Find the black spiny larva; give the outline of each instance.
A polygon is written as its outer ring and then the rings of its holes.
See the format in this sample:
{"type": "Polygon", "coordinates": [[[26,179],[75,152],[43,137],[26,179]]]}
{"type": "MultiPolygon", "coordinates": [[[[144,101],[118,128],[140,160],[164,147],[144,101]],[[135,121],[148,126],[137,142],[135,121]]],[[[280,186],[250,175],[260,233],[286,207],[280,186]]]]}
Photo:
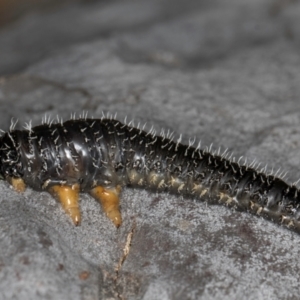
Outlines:
{"type": "Polygon", "coordinates": [[[107,118],[97,119],[82,118],[54,124],[50,122],[34,127],[29,124],[25,130],[16,130],[12,128],[0,138],[0,177],[10,182],[17,191],[23,191],[27,185],[36,190],[46,190],[59,200],[76,225],[80,224],[80,212],[78,206],[78,192],[88,192],[101,203],[104,210],[117,227],[121,225],[121,216],[119,208],[119,195],[122,186],[131,186],[184,195],[203,200],[213,204],[223,204],[238,210],[251,212],[300,232],[300,194],[296,186],[288,184],[274,175],[266,175],[264,170],[258,171],[252,166],[242,165],[227,158],[226,154],[216,154],[200,149],[200,143],[195,149],[190,141],[189,145],[181,145],[181,137],[173,142],[171,134],[156,136],[153,130],[149,132],[123,124],[116,120],[107,118]]]}

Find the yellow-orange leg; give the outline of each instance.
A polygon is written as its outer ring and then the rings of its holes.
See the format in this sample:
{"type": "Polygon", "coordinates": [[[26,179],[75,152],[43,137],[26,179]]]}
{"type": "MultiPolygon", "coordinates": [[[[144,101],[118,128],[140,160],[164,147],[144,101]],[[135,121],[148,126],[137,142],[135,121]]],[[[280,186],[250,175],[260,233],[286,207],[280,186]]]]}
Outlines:
{"type": "Polygon", "coordinates": [[[80,224],[81,218],[80,212],[78,204],[79,194],[79,186],[77,185],[68,186],[64,185],[56,185],[51,187],[48,191],[49,193],[59,200],[66,213],[69,215],[76,226],[80,224]]]}
{"type": "Polygon", "coordinates": [[[119,194],[121,190],[122,189],[118,186],[115,188],[111,189],[107,189],[101,186],[97,186],[90,191],[90,194],[97,200],[101,203],[102,208],[108,217],[114,224],[117,228],[121,225],[122,221],[119,205],[119,194]]]}
{"type": "Polygon", "coordinates": [[[8,177],[7,179],[8,181],[18,193],[19,191],[20,193],[25,191],[26,187],[25,182],[20,178],[8,177]]]}

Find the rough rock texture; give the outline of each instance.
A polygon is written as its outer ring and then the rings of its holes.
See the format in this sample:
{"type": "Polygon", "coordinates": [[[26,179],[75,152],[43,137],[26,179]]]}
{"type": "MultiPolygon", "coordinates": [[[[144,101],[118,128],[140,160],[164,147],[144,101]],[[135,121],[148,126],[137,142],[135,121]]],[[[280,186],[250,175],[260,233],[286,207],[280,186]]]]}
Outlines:
{"type": "MultiPolygon", "coordinates": [[[[94,117],[102,116],[102,112],[118,113],[117,118],[123,120],[125,116],[153,126],[159,134],[161,128],[173,130],[183,136],[185,143],[195,136],[205,145],[232,149],[236,157],[245,156],[250,161],[256,158],[264,166],[289,172],[287,180],[291,183],[298,180],[300,172],[300,71],[300,3],[295,1],[179,1],[121,1],[102,3],[58,12],[54,15],[30,16],[0,33],[1,52],[12,61],[16,56],[16,64],[2,65],[3,72],[11,72],[25,65],[31,64],[23,73],[1,78],[0,84],[0,128],[9,129],[11,117],[18,118],[21,124],[30,120],[37,125],[45,113],[66,118],[73,112],[90,111],[94,117]],[[13,42],[31,22],[38,22],[19,49],[14,49],[13,42]],[[19,56],[27,42],[46,58],[33,64],[36,54],[19,56]],[[55,46],[56,53],[44,52],[47,38],[62,41],[64,47],[55,46]],[[75,12],[77,17],[72,27],[64,32],[63,26],[74,18],[75,12]],[[41,40],[44,28],[49,30],[41,40]]],[[[265,299],[298,299],[300,274],[299,235],[255,216],[170,195],[125,188],[122,194],[123,225],[117,230],[103,214],[98,204],[87,195],[81,195],[82,225],[75,228],[57,203],[50,195],[29,189],[23,194],[16,194],[6,182],[0,184],[0,299],[265,299]]]]}

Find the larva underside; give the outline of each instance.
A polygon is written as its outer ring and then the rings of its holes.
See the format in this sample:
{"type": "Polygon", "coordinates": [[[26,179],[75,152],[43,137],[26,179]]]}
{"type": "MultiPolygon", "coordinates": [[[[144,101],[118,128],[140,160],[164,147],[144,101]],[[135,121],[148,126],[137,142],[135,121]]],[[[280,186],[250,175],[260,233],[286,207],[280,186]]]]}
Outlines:
{"type": "Polygon", "coordinates": [[[48,123],[25,130],[9,130],[0,139],[0,176],[12,184],[17,191],[22,192],[27,185],[33,189],[47,191],[59,200],[76,225],[80,224],[80,214],[78,202],[80,192],[87,192],[100,202],[104,211],[118,228],[122,221],[119,206],[119,195],[123,186],[132,186],[187,196],[202,200],[212,204],[222,204],[238,210],[251,212],[300,232],[299,190],[294,185],[289,185],[279,178],[229,160],[225,156],[215,154],[174,141],[168,136],[157,136],[151,131],[147,133],[141,129],[128,126],[114,119],[88,119],[84,118],[55,124],[48,123]]]}

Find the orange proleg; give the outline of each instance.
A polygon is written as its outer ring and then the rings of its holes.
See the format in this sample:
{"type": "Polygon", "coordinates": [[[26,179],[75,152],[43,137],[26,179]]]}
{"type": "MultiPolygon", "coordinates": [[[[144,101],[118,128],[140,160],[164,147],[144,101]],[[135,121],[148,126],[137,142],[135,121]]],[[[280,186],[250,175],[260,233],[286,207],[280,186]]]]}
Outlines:
{"type": "Polygon", "coordinates": [[[23,179],[19,178],[10,177],[7,179],[13,187],[17,192],[24,192],[26,188],[25,181],[24,183],[23,179]]]}
{"type": "Polygon", "coordinates": [[[81,218],[80,212],[78,204],[79,196],[79,185],[75,184],[71,186],[61,185],[57,185],[53,186],[49,189],[48,190],[49,193],[59,200],[66,213],[70,216],[73,222],[76,226],[80,224],[81,218]]]}
{"type": "Polygon", "coordinates": [[[111,189],[107,189],[101,186],[97,186],[90,191],[90,194],[97,200],[101,203],[102,208],[108,217],[114,224],[117,228],[121,225],[122,221],[119,205],[119,194],[121,190],[120,186],[111,189]]]}

